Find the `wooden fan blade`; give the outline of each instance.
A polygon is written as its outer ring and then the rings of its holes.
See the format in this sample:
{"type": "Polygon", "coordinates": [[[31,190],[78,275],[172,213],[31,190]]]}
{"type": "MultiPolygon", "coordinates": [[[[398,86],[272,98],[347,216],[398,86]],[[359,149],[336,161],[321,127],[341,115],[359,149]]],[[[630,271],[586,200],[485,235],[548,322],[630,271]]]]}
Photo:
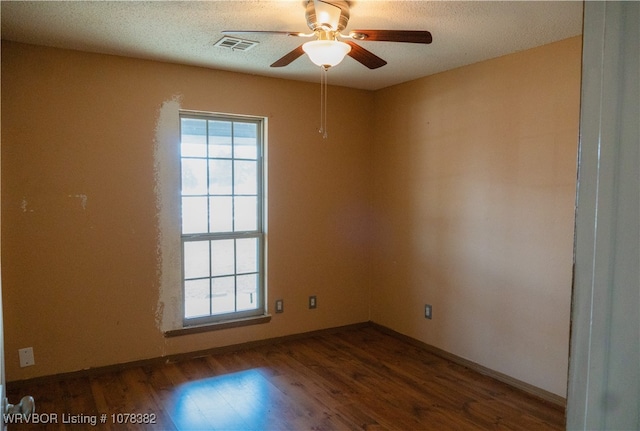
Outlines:
{"type": "Polygon", "coordinates": [[[344,41],[351,46],[351,51],[347,54],[354,59],[370,69],[376,69],[383,66],[387,64],[387,62],[366,49],[351,41],[344,41]]]}
{"type": "Polygon", "coordinates": [[[415,43],[430,44],[432,41],[432,36],[430,32],[426,31],[394,30],[354,30],[349,33],[349,36],[356,40],[365,41],[378,41],[401,42],[415,43]]]}
{"type": "Polygon", "coordinates": [[[302,37],[309,37],[314,36],[314,33],[307,33],[287,31],[271,31],[249,30],[225,30],[220,33],[227,34],[249,33],[262,34],[280,34],[289,36],[302,37]]]}
{"type": "Polygon", "coordinates": [[[288,65],[295,60],[304,54],[304,52],[301,45],[295,49],[290,52],[269,66],[272,67],[283,67],[288,65]]]}

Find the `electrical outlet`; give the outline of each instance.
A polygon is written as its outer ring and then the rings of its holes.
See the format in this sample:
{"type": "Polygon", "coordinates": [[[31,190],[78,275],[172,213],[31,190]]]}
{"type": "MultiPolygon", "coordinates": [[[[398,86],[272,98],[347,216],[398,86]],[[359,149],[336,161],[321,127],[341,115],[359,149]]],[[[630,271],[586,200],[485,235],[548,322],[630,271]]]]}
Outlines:
{"type": "Polygon", "coordinates": [[[313,309],[317,308],[317,300],[315,295],[311,296],[309,296],[309,309],[313,309]]]}
{"type": "Polygon", "coordinates": [[[281,299],[275,301],[275,312],[278,313],[283,313],[284,309],[283,308],[283,300],[281,299]]]}
{"type": "Polygon", "coordinates": [[[428,319],[432,319],[432,305],[428,304],[426,304],[425,307],[425,318],[428,319]]]}
{"type": "Polygon", "coordinates": [[[19,350],[20,367],[25,367],[35,365],[33,349],[32,347],[29,347],[20,349],[19,350]]]}

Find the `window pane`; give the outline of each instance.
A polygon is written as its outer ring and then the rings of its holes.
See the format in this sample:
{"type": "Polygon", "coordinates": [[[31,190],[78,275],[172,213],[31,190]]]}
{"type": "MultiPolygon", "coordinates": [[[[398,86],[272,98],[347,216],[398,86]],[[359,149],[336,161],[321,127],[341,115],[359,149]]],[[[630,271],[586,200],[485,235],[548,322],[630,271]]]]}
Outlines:
{"type": "Polygon", "coordinates": [[[185,295],[185,317],[190,318],[209,315],[210,311],[209,279],[203,280],[185,281],[184,285],[185,295]]]}
{"type": "Polygon", "coordinates": [[[184,275],[185,279],[208,277],[209,275],[209,241],[191,241],[184,243],[184,275]]]}
{"type": "Polygon", "coordinates": [[[238,138],[235,143],[234,152],[235,152],[234,157],[238,159],[246,159],[257,160],[257,147],[254,139],[249,140],[245,138],[238,138]]]}
{"type": "Polygon", "coordinates": [[[183,118],[181,120],[181,157],[206,157],[206,120],[183,118]]]}
{"type": "Polygon", "coordinates": [[[248,238],[244,239],[240,239],[236,240],[236,269],[237,273],[244,273],[257,272],[258,268],[257,263],[258,252],[257,243],[257,238],[248,238]]]}
{"type": "Polygon", "coordinates": [[[233,238],[228,240],[219,240],[211,242],[212,252],[211,258],[212,272],[212,276],[228,275],[232,275],[235,273],[234,250],[234,242],[233,238]]]}
{"type": "Polygon", "coordinates": [[[234,194],[254,195],[257,194],[257,162],[251,161],[234,161],[234,194]]]}
{"type": "Polygon", "coordinates": [[[257,159],[257,123],[234,123],[234,158],[251,159],[257,159]]]}
{"type": "Polygon", "coordinates": [[[232,158],[232,153],[231,126],[231,122],[225,121],[209,121],[209,157],[217,157],[232,158]]]}
{"type": "Polygon", "coordinates": [[[224,277],[212,279],[212,314],[218,314],[231,312],[235,312],[234,277],[224,277]]]}
{"type": "Polygon", "coordinates": [[[235,231],[253,231],[257,230],[257,196],[252,196],[250,197],[234,197],[235,206],[234,211],[235,209],[235,231]]]}
{"type": "Polygon", "coordinates": [[[229,195],[233,194],[232,185],[233,174],[232,169],[232,160],[209,160],[210,177],[209,184],[211,194],[218,195],[229,195]]]}
{"type": "Polygon", "coordinates": [[[207,233],[207,197],[182,197],[182,231],[184,234],[197,233],[207,233]]]}
{"type": "Polygon", "coordinates": [[[230,232],[233,228],[233,222],[232,197],[210,197],[210,218],[211,232],[230,232]]]}
{"type": "Polygon", "coordinates": [[[262,202],[261,187],[262,122],[255,120],[212,115],[197,114],[191,119],[187,113],[181,113],[181,153],[182,251],[185,320],[196,318],[195,324],[219,318],[232,318],[239,311],[244,311],[243,316],[260,314],[264,299],[261,256],[262,241],[258,229],[262,227],[262,211],[258,205],[262,202]]]}
{"type": "Polygon", "coordinates": [[[194,159],[182,158],[182,195],[205,195],[207,192],[207,169],[206,160],[202,159],[194,159]]]}
{"type": "Polygon", "coordinates": [[[252,274],[248,275],[237,276],[237,287],[238,303],[237,307],[238,311],[251,309],[255,309],[258,303],[257,292],[257,281],[258,279],[256,274],[252,274]]]}

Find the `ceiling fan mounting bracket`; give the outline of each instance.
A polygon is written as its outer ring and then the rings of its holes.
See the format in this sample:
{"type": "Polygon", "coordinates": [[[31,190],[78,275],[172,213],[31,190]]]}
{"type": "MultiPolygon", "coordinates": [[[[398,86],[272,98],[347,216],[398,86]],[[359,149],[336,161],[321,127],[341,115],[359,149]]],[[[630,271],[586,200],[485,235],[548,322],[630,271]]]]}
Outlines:
{"type": "Polygon", "coordinates": [[[350,17],[349,10],[349,3],[345,0],[308,0],[306,7],[306,16],[307,24],[311,30],[332,30],[338,32],[344,30],[348,23],[350,17]],[[336,22],[322,22],[328,20],[327,14],[336,22]]]}

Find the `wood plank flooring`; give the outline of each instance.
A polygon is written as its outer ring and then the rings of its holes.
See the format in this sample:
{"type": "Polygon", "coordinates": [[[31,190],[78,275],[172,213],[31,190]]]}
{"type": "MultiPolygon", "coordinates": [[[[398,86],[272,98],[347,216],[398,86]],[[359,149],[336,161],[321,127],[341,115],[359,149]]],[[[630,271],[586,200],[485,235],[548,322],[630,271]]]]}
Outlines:
{"type": "Polygon", "coordinates": [[[175,362],[131,367],[123,370],[42,383],[8,384],[9,401],[16,402],[26,393],[35,397],[37,411],[50,421],[57,413],[56,423],[12,425],[8,429],[67,430],[334,430],[563,430],[565,424],[564,409],[439,357],[425,350],[370,326],[365,326],[231,352],[175,362]],[[127,419],[142,422],[153,420],[155,424],[123,423],[127,419]],[[94,417],[97,423],[94,427],[89,421],[94,417]],[[105,424],[100,420],[105,413],[105,424]]]}

